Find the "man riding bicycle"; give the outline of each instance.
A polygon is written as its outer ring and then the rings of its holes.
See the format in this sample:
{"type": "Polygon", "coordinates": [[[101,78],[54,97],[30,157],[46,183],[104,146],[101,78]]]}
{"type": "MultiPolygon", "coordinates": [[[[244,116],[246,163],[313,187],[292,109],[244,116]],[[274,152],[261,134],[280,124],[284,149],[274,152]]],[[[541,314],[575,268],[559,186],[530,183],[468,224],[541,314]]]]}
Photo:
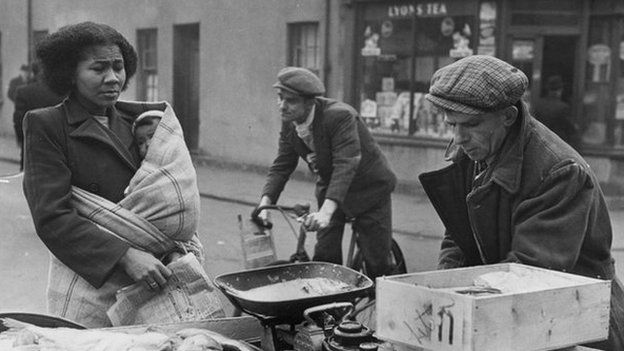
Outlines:
{"type": "MultiPolygon", "coordinates": [[[[346,218],[353,218],[358,233],[357,242],[363,254],[368,274],[372,278],[390,274],[393,268],[390,258],[392,238],[391,205],[391,195],[396,183],[396,178],[385,157],[355,109],[345,103],[321,97],[325,92],[325,87],[318,77],[309,70],[296,67],[287,67],[278,72],[278,82],[273,85],[278,91],[278,104],[282,121],[278,150],[278,154],[269,170],[259,206],[276,203],[290,176],[297,166],[299,158],[303,159],[317,176],[316,195],[319,210],[306,216],[304,224],[308,230],[317,231],[317,241],[314,251],[313,260],[342,264],[342,239],[346,218]]],[[[260,217],[266,219],[267,213],[261,213],[260,217]]]]}

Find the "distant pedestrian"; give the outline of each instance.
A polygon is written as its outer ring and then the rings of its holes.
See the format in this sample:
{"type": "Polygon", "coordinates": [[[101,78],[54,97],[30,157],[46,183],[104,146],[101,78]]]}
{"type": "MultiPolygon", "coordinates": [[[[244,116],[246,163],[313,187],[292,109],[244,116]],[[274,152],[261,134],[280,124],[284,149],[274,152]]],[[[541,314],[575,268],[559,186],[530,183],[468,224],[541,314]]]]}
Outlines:
{"type": "Polygon", "coordinates": [[[308,215],[304,223],[309,230],[318,232],[313,260],[342,264],[341,245],[346,216],[355,218],[354,225],[359,231],[358,244],[363,253],[369,276],[374,277],[390,274],[393,268],[389,259],[392,239],[391,208],[391,195],[396,183],[396,177],[385,157],[358,113],[350,106],[342,102],[321,97],[325,92],[325,87],[318,77],[306,68],[286,67],[278,73],[278,81],[274,86],[278,91],[278,105],[282,122],[277,156],[270,167],[259,206],[276,203],[289,177],[296,168],[300,158],[307,162],[310,169],[317,174],[316,193],[319,210],[308,215]]]}
{"type": "Polygon", "coordinates": [[[30,82],[31,76],[31,70],[29,65],[23,64],[20,68],[19,75],[14,78],[10,80],[7,95],[8,97],[13,103],[15,100],[17,88],[30,82]]]}
{"type": "Polygon", "coordinates": [[[563,81],[561,76],[556,75],[548,78],[546,82],[545,95],[534,102],[532,106],[532,112],[535,117],[567,143],[578,150],[580,142],[577,128],[571,119],[571,114],[570,105],[562,100],[562,95],[564,86],[563,81]]]}
{"type": "Polygon", "coordinates": [[[15,108],[13,116],[13,121],[16,138],[20,151],[20,172],[23,168],[23,134],[22,123],[24,115],[29,111],[39,108],[57,105],[63,100],[63,97],[52,91],[44,81],[41,76],[38,63],[33,63],[31,66],[34,77],[33,81],[17,88],[15,95],[15,108]]]}

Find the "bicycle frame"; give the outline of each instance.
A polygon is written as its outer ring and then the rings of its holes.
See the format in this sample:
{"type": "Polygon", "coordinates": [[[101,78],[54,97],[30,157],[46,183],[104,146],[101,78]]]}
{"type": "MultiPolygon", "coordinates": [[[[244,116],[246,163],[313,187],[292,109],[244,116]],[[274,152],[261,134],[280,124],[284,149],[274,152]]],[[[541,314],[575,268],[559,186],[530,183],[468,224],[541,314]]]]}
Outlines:
{"type": "MultiPolygon", "coordinates": [[[[272,228],[272,223],[269,222],[265,223],[258,217],[259,213],[264,210],[277,210],[283,213],[294,234],[296,231],[288,219],[285,212],[289,212],[294,214],[298,217],[305,217],[309,212],[310,208],[309,204],[303,205],[297,204],[293,206],[272,205],[258,206],[252,213],[252,221],[260,226],[268,229],[272,228]]],[[[344,265],[352,269],[365,271],[363,268],[363,258],[357,246],[358,231],[356,227],[354,218],[346,217],[345,224],[351,225],[351,236],[344,265]]],[[[397,260],[396,273],[406,273],[405,261],[400,248],[394,239],[392,241],[392,255],[397,260]]],[[[304,246],[307,232],[302,224],[299,229],[299,235],[295,234],[298,239],[297,253],[293,257],[298,254],[305,253],[304,246]]],[[[306,252],[305,257],[308,257],[306,252]]]]}
{"type": "Polygon", "coordinates": [[[354,264],[355,252],[357,241],[357,232],[355,227],[354,226],[353,221],[348,221],[346,222],[351,224],[352,233],[350,241],[347,255],[346,266],[352,268],[354,264]]]}

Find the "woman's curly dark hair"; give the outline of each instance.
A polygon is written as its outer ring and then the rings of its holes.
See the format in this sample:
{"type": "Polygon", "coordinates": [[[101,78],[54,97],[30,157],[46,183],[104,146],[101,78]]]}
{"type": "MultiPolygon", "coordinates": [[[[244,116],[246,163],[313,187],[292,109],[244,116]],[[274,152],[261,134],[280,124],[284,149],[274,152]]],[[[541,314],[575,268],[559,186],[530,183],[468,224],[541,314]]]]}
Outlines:
{"type": "Polygon", "coordinates": [[[125,90],[131,77],[135,74],[137,67],[137,54],[131,44],[116,30],[108,25],[91,22],[83,22],[77,24],[65,26],[44,38],[37,46],[36,53],[43,70],[43,78],[45,82],[52,90],[61,95],[66,95],[73,89],[75,72],[79,62],[84,59],[85,51],[92,46],[107,45],[117,45],[123,57],[126,77],[122,90],[125,90]]]}

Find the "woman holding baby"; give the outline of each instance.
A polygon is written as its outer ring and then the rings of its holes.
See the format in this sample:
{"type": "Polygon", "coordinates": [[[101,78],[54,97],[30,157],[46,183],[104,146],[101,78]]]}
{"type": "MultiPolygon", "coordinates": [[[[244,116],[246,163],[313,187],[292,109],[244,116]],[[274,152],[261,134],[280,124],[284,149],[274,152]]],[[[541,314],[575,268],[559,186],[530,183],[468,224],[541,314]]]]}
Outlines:
{"type": "MultiPolygon", "coordinates": [[[[47,294],[49,313],[73,320],[88,327],[105,327],[111,325],[106,311],[115,301],[115,294],[120,288],[137,282],[154,291],[158,291],[166,285],[171,273],[161,259],[181,250],[182,245],[159,250],[169,252],[153,252],[147,251],[79,214],[72,200],[73,189],[79,189],[114,203],[120,202],[128,195],[123,193],[141,166],[141,157],[133,133],[134,120],[148,104],[118,102],[118,98],[137,69],[137,56],[135,50],[121,34],[107,25],[85,22],[64,27],[45,38],[37,47],[37,55],[43,67],[45,82],[56,92],[67,97],[60,105],[29,112],[24,119],[25,141],[24,191],[38,235],[52,253],[47,294]]],[[[191,232],[175,243],[190,240],[191,232]]],[[[160,103],[161,109],[170,108],[168,104],[160,103]]],[[[191,223],[189,230],[193,231],[197,223],[191,223]]]]}

